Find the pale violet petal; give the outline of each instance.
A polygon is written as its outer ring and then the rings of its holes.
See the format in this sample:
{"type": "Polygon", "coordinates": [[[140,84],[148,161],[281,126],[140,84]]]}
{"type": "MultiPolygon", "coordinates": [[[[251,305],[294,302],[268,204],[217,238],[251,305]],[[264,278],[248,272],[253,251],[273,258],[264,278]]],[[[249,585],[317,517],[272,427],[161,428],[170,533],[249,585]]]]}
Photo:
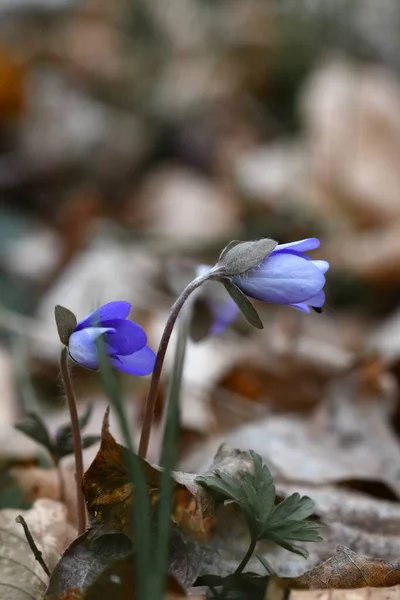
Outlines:
{"type": "Polygon", "coordinates": [[[317,238],[308,238],[301,240],[278,245],[273,252],[284,249],[290,249],[295,250],[300,252],[304,252],[318,248],[320,245],[320,240],[317,238]]]}
{"type": "Polygon", "coordinates": [[[328,262],[323,260],[312,260],[312,263],[324,274],[329,270],[330,266],[328,262]]]}
{"type": "Polygon", "coordinates": [[[310,313],[311,311],[309,307],[306,303],[296,303],[292,304],[289,304],[289,306],[306,313],[310,313]]]}
{"type": "Polygon", "coordinates": [[[287,304],[295,304],[304,302],[317,294],[323,287],[325,283],[325,277],[313,263],[289,251],[288,253],[282,252],[268,256],[260,266],[244,277],[234,277],[233,281],[247,295],[265,302],[287,304]]]}
{"type": "Polygon", "coordinates": [[[108,327],[104,328],[100,327],[89,327],[72,333],[69,339],[68,347],[70,356],[75,362],[88,369],[98,369],[99,367],[98,354],[96,340],[102,335],[108,333],[115,333],[115,329],[108,327]]]}

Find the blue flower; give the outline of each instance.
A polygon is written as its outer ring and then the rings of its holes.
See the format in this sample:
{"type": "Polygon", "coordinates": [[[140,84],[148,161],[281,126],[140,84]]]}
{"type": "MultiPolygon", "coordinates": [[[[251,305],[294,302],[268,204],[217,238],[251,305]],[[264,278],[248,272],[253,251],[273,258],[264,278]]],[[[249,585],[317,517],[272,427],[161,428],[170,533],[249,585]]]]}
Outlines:
{"type": "Polygon", "coordinates": [[[103,305],[78,323],[69,338],[68,344],[69,354],[74,361],[85,368],[96,370],[99,368],[98,350],[96,341],[100,336],[104,336],[104,342],[106,352],[111,364],[117,369],[133,375],[147,375],[152,372],[155,360],[155,353],[147,345],[147,337],[143,329],[135,323],[126,319],[131,309],[131,303],[123,301],[114,301],[103,305]]]}
{"type": "MultiPolygon", "coordinates": [[[[202,295],[212,315],[213,319],[209,334],[214,335],[221,334],[230,325],[235,321],[240,313],[240,311],[233,299],[229,296],[221,286],[214,285],[206,283],[204,289],[203,287],[202,295]]],[[[211,266],[207,265],[198,265],[196,269],[197,276],[202,275],[211,269],[211,266]]]]}
{"type": "Polygon", "coordinates": [[[325,294],[323,290],[325,283],[325,274],[329,267],[329,263],[322,260],[311,260],[304,252],[320,247],[320,241],[316,238],[309,238],[299,241],[279,245],[254,269],[245,275],[232,277],[232,280],[246,295],[265,302],[288,305],[305,312],[310,313],[310,307],[318,309],[322,308],[325,301],[325,294]]]}

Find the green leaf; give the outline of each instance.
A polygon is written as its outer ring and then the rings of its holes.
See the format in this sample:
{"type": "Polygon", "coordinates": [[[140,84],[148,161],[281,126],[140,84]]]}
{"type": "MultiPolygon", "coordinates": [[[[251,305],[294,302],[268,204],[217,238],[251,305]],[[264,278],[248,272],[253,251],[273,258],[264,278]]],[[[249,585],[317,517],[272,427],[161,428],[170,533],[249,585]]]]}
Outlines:
{"type": "Polygon", "coordinates": [[[133,538],[141,552],[135,553],[135,572],[137,576],[137,595],[144,600],[149,600],[147,583],[153,572],[153,564],[151,560],[151,525],[150,504],[147,492],[147,484],[140,459],[134,452],[131,434],[120,387],[106,352],[104,341],[100,336],[97,341],[101,380],[103,387],[118,418],[120,427],[127,447],[129,451],[126,456],[129,476],[134,485],[135,493],[135,501],[132,505],[132,518],[131,525],[133,538]]]}
{"type": "Polygon", "coordinates": [[[230,243],[222,252],[219,258],[218,266],[223,266],[228,276],[238,276],[243,275],[255,268],[275,249],[278,243],[274,240],[267,238],[255,241],[238,242],[236,241],[230,243]]]}
{"type": "MultiPolygon", "coordinates": [[[[73,436],[72,438],[72,434],[69,438],[65,437],[57,447],[57,455],[59,459],[60,459],[66,456],[74,453],[73,436]]],[[[97,435],[90,435],[82,437],[82,448],[85,449],[100,441],[101,436],[97,435]]]]}
{"type": "Polygon", "coordinates": [[[230,295],[249,324],[258,329],[263,329],[263,325],[261,320],[256,310],[245,294],[230,280],[223,280],[223,284],[230,295]]]}
{"type": "Polygon", "coordinates": [[[314,510],[314,502],[308,497],[296,493],[288,497],[275,508],[271,516],[266,522],[263,530],[260,539],[269,539],[281,546],[293,552],[308,557],[308,551],[302,547],[292,543],[293,541],[312,542],[322,541],[321,537],[317,532],[321,524],[304,520],[312,514],[314,510]]]}
{"type": "Polygon", "coordinates": [[[313,514],[315,507],[315,503],[307,496],[302,497],[297,492],[286,498],[278,505],[276,507],[272,516],[271,515],[270,523],[276,523],[290,518],[292,520],[300,521],[305,519],[313,514]]]}
{"type": "Polygon", "coordinates": [[[59,305],[55,305],[55,318],[59,337],[62,343],[67,346],[69,341],[70,336],[74,330],[77,325],[77,320],[75,315],[68,309],[59,305]]]}
{"type": "Polygon", "coordinates": [[[251,451],[250,452],[253,461],[254,473],[247,472],[234,476],[223,472],[217,471],[212,475],[198,477],[195,481],[212,490],[227,501],[226,503],[234,503],[238,505],[248,525],[252,538],[257,539],[262,531],[264,524],[274,509],[275,497],[275,488],[271,474],[267,466],[263,465],[261,457],[257,454],[251,451]]]}
{"type": "Polygon", "coordinates": [[[250,451],[253,464],[253,472],[248,471],[234,475],[216,471],[213,474],[197,477],[196,481],[211,490],[222,498],[225,504],[236,503],[240,509],[247,523],[252,540],[268,539],[280,546],[290,551],[307,557],[309,551],[293,542],[317,542],[323,540],[318,533],[321,524],[304,520],[314,512],[314,502],[308,497],[296,493],[283,500],[279,505],[275,506],[275,488],[271,473],[258,454],[250,451]]]}
{"type": "Polygon", "coordinates": [[[37,413],[29,412],[24,420],[14,425],[15,429],[19,430],[32,439],[43,446],[52,454],[54,450],[54,446],[45,423],[37,413]]]}

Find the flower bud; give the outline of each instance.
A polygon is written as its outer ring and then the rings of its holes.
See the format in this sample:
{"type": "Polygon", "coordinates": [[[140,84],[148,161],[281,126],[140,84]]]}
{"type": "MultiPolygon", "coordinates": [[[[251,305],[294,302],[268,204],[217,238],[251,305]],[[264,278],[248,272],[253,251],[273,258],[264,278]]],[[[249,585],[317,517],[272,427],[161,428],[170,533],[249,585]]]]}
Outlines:
{"type": "Polygon", "coordinates": [[[270,255],[278,244],[275,240],[265,238],[260,240],[243,242],[233,241],[223,250],[219,258],[218,265],[224,267],[227,276],[239,276],[244,275],[259,265],[264,259],[270,255]]]}

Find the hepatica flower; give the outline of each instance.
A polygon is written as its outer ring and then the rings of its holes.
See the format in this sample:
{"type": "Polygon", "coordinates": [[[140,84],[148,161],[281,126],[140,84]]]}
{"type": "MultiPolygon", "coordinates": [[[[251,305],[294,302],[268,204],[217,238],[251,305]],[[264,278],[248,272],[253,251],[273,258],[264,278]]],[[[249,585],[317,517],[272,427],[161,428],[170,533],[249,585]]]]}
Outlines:
{"type": "Polygon", "coordinates": [[[99,360],[97,342],[99,338],[103,338],[106,353],[111,364],[118,370],[137,376],[147,375],[152,372],[155,360],[155,353],[147,345],[147,337],[143,329],[137,324],[127,319],[131,308],[131,303],[123,301],[116,301],[105,304],[77,323],[67,337],[64,343],[68,346],[69,355],[76,363],[88,369],[97,370],[99,366],[99,360]]]}
{"type": "Polygon", "coordinates": [[[276,245],[272,251],[256,266],[244,274],[233,276],[231,279],[240,289],[246,295],[259,300],[270,303],[289,305],[299,310],[309,313],[310,308],[321,309],[325,301],[325,294],[323,290],[325,283],[325,274],[329,268],[329,263],[323,260],[313,260],[304,253],[320,247],[320,241],[316,238],[309,238],[299,241],[276,245]]]}

